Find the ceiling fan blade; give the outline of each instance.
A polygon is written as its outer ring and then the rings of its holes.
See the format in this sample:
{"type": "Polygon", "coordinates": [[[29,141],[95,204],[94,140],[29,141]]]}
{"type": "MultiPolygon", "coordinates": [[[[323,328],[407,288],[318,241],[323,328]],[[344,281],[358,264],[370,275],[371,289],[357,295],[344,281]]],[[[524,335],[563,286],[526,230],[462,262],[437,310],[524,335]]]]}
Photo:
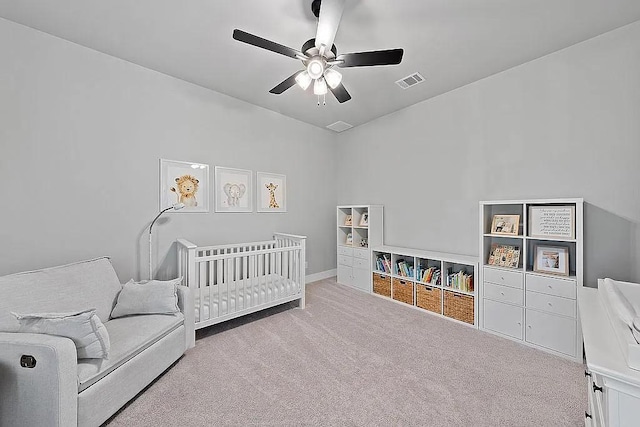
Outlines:
{"type": "Polygon", "coordinates": [[[343,103],[351,99],[351,96],[342,83],[335,87],[337,88],[333,88],[329,87],[329,89],[334,95],[338,101],[339,103],[343,103]]]}
{"type": "Polygon", "coordinates": [[[315,45],[319,50],[322,45],[326,46],[327,51],[331,50],[340,22],[344,10],[345,0],[322,0],[321,4],[316,36],[315,41],[315,45]]]}
{"type": "Polygon", "coordinates": [[[336,64],[341,68],[350,67],[375,66],[384,65],[394,65],[398,64],[402,61],[403,53],[403,49],[393,49],[389,50],[385,50],[365,52],[351,53],[339,55],[336,59],[336,61],[344,61],[341,63],[336,64]]]}
{"type": "Polygon", "coordinates": [[[279,44],[243,31],[236,28],[233,32],[233,38],[236,40],[280,54],[289,57],[298,59],[300,56],[304,56],[299,51],[279,44]]]}
{"type": "Polygon", "coordinates": [[[295,73],[276,86],[272,89],[269,92],[273,94],[282,94],[282,93],[296,84],[296,80],[295,80],[298,75],[299,74],[303,72],[302,70],[295,73]]]}

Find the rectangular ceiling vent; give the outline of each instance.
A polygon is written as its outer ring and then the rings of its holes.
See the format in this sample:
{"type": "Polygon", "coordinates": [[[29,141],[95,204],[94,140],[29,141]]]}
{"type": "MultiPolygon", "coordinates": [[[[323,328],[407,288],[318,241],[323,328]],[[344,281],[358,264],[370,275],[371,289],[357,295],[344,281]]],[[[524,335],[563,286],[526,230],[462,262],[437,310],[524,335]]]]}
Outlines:
{"type": "Polygon", "coordinates": [[[347,123],[342,121],[339,121],[327,126],[327,128],[336,132],[341,132],[349,129],[353,127],[353,125],[347,123]]]}
{"type": "Polygon", "coordinates": [[[410,75],[397,81],[396,80],[396,84],[400,86],[402,89],[406,89],[410,87],[414,86],[425,81],[424,77],[419,73],[417,72],[415,73],[410,75]]]}

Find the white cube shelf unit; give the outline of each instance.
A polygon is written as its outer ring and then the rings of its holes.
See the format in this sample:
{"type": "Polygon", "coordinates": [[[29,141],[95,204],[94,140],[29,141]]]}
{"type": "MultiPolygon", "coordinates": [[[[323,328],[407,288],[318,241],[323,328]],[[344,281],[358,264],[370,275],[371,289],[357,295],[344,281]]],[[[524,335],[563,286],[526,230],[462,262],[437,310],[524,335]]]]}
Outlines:
{"type": "Polygon", "coordinates": [[[480,328],[513,340],[577,361],[582,361],[582,335],[577,314],[577,288],[583,286],[583,198],[553,199],[490,201],[480,201],[480,252],[482,267],[480,271],[480,328]],[[496,233],[492,227],[494,216],[519,215],[519,220],[511,235],[496,233]],[[509,247],[519,249],[519,259],[510,266],[499,266],[489,261],[494,247],[504,246],[502,261],[508,265],[509,247]],[[538,263],[536,268],[536,249],[538,253],[538,263]],[[535,219],[530,215],[535,212],[535,219]]]}
{"type": "Polygon", "coordinates": [[[478,300],[476,296],[475,286],[478,268],[478,258],[468,256],[388,246],[373,247],[373,293],[391,299],[477,327],[478,321],[478,300]]]}
{"type": "Polygon", "coordinates": [[[338,263],[337,274],[337,282],[354,287],[367,292],[371,292],[372,286],[372,280],[370,272],[371,260],[371,245],[382,245],[383,221],[383,207],[379,205],[344,205],[337,207],[337,259],[338,263]]]}

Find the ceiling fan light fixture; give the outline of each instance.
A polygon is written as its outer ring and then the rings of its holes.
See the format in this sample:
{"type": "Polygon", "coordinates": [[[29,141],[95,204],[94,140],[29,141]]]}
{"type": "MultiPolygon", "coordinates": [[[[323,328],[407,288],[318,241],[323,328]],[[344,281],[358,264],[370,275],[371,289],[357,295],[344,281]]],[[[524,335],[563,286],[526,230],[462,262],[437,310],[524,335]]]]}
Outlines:
{"type": "Polygon", "coordinates": [[[341,73],[340,73],[335,70],[331,69],[327,69],[324,74],[324,78],[325,78],[327,84],[333,89],[334,89],[341,83],[342,77],[341,73]]]}
{"type": "Polygon", "coordinates": [[[314,94],[320,96],[322,95],[326,95],[328,91],[327,84],[324,78],[320,78],[316,80],[315,79],[314,88],[314,94]]]}
{"type": "Polygon", "coordinates": [[[303,72],[297,75],[295,79],[296,83],[304,90],[308,90],[307,89],[310,85],[313,79],[311,77],[307,71],[303,71],[303,72]]]}
{"type": "Polygon", "coordinates": [[[309,75],[312,79],[316,80],[322,77],[325,71],[325,65],[322,59],[316,57],[309,61],[307,67],[307,71],[309,75]]]}

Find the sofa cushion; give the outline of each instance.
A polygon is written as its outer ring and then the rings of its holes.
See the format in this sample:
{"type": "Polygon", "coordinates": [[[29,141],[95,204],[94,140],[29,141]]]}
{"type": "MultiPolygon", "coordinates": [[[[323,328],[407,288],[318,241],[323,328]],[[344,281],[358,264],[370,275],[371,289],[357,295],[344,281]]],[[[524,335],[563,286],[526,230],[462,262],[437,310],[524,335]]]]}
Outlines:
{"type": "Polygon", "coordinates": [[[144,315],[119,318],[110,320],[104,324],[110,336],[111,348],[108,360],[92,359],[78,360],[78,374],[79,392],[83,391],[120,366],[183,324],[184,318],[181,312],[174,315],[144,315]]]}
{"type": "Polygon", "coordinates": [[[45,334],[70,338],[76,346],[78,359],[107,358],[109,353],[110,343],[107,330],[95,313],[94,308],[75,313],[45,313],[23,314],[13,313],[20,324],[19,332],[45,334]]]}
{"type": "Polygon", "coordinates": [[[57,267],[9,275],[0,278],[0,331],[15,332],[19,330],[19,324],[14,316],[9,312],[76,312],[95,307],[97,315],[103,323],[108,320],[118,293],[122,287],[109,259],[103,256],[100,258],[57,267]]]}
{"type": "Polygon", "coordinates": [[[115,318],[132,315],[147,314],[173,314],[179,312],[177,292],[177,285],[182,281],[181,277],[173,280],[167,281],[152,280],[146,283],[137,283],[131,280],[125,284],[118,296],[116,304],[111,313],[111,318],[115,318]]]}

